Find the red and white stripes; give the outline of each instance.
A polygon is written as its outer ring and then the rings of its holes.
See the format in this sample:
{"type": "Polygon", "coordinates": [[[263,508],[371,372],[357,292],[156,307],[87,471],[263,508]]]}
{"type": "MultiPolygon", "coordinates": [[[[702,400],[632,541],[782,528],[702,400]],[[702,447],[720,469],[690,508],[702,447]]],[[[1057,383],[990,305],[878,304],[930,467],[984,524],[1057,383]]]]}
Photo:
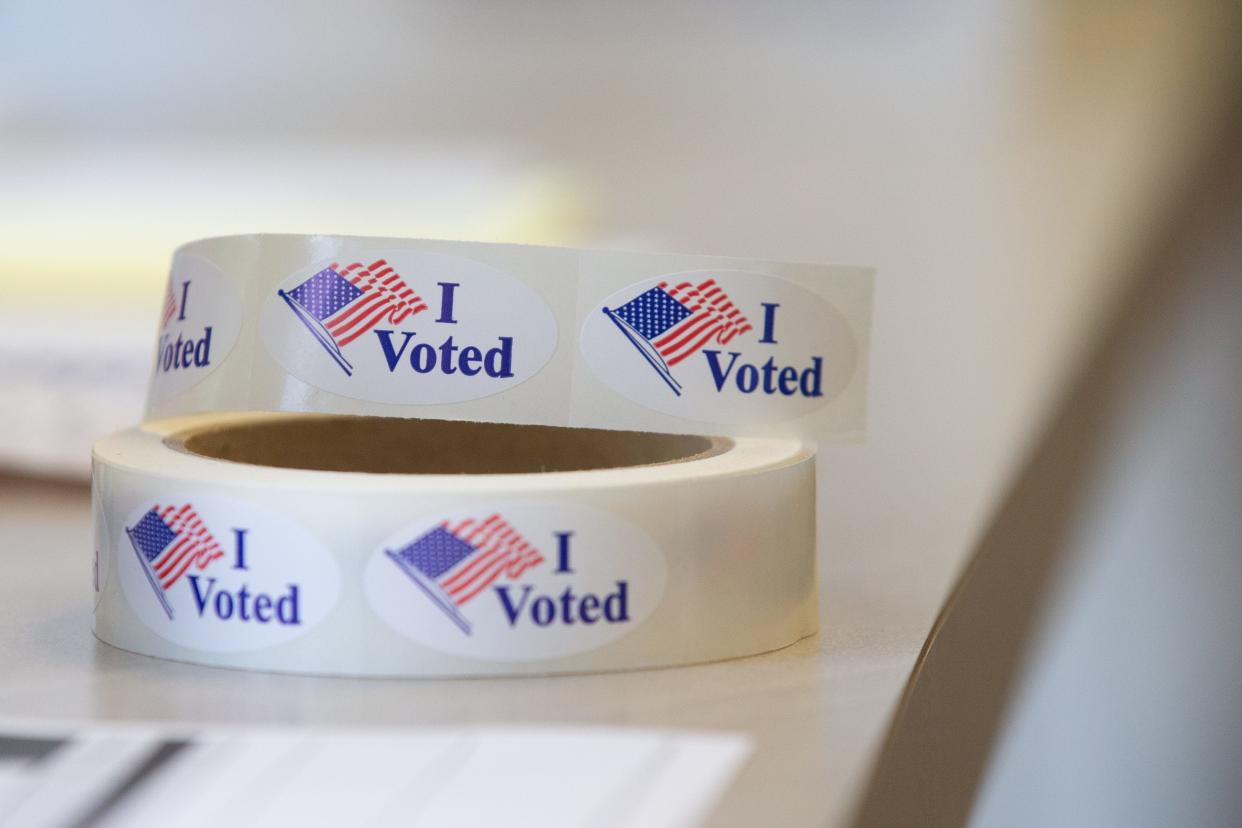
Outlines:
{"type": "Polygon", "coordinates": [[[750,323],[714,279],[709,279],[695,286],[686,281],[670,288],[666,282],[661,282],[659,287],[680,303],[692,311],[691,315],[652,342],[670,367],[693,355],[710,342],[725,345],[735,337],[753,329],[750,323]]]}
{"type": "Polygon", "coordinates": [[[173,293],[171,280],[167,287],[161,317],[160,326],[161,330],[166,327],[169,321],[177,314],[178,308],[176,299],[173,293]]]}
{"type": "Polygon", "coordinates": [[[454,525],[444,522],[443,528],[478,550],[440,580],[440,585],[454,602],[460,606],[472,599],[503,575],[513,579],[544,560],[541,554],[496,513],[483,520],[467,519],[454,525]]]}
{"type": "Polygon", "coordinates": [[[368,266],[355,262],[339,270],[335,262],[330,267],[362,291],[363,295],[324,321],[326,329],[338,346],[343,347],[369,331],[385,319],[392,324],[398,324],[408,317],[428,309],[426,302],[412,290],[403,279],[383,258],[368,266]]]}
{"type": "Polygon", "coordinates": [[[163,589],[167,590],[180,579],[192,565],[201,570],[213,561],[223,556],[224,551],[202,522],[190,504],[180,506],[154,507],[159,516],[177,536],[152,563],[152,568],[163,589]]]}

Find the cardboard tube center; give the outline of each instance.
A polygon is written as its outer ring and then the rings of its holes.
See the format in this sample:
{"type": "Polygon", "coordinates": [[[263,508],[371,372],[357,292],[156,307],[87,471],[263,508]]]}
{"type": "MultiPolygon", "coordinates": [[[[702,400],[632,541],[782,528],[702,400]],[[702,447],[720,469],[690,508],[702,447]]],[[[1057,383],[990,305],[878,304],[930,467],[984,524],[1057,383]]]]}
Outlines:
{"type": "Polygon", "coordinates": [[[210,458],[256,465],[310,470],[414,474],[515,474],[574,471],[663,464],[718,454],[733,444],[724,438],[559,427],[405,419],[379,417],[298,415],[219,424],[172,435],[166,441],[175,448],[210,458]]]}

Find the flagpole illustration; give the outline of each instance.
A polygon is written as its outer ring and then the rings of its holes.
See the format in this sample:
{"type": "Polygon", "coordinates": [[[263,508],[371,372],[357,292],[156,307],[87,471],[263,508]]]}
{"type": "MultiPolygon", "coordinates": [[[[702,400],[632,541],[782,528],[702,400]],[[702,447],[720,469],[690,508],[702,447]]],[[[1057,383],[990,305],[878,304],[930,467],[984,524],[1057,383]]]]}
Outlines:
{"type": "Polygon", "coordinates": [[[384,554],[390,558],[460,629],[467,635],[471,635],[471,624],[459,611],[438,586],[428,579],[414,567],[410,566],[395,553],[385,548],[384,554]]]}
{"type": "Polygon", "coordinates": [[[282,289],[278,289],[277,293],[284,300],[299,319],[345,372],[348,376],[352,376],[352,366],[346,359],[337,345],[327,333],[320,321],[309,315],[302,305],[282,289]]]}
{"type": "Polygon", "coordinates": [[[142,551],[130,528],[126,527],[125,531],[130,540],[138,559],[140,566],[162,607],[170,620],[174,618],[174,612],[165,594],[142,551]]]}
{"type": "Polygon", "coordinates": [[[639,334],[631,325],[612,310],[605,307],[603,311],[616,325],[648,362],[651,366],[679,397],[681,393],[681,386],[672,375],[666,363],[650,342],[639,334]]]}

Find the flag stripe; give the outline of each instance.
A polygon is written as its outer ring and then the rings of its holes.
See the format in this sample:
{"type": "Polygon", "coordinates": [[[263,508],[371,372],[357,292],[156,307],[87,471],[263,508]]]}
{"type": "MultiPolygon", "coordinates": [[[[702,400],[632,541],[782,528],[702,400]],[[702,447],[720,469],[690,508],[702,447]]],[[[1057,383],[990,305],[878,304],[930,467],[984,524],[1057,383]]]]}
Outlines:
{"type": "MultiPolygon", "coordinates": [[[[482,519],[466,518],[452,522],[448,520],[441,521],[436,531],[447,532],[472,550],[449,570],[437,576],[436,581],[448,600],[460,607],[481,593],[503,575],[514,578],[544,560],[537,549],[530,544],[506,521],[496,512],[482,519]]],[[[411,560],[415,566],[423,567],[411,560]]]]}
{"type": "Polygon", "coordinates": [[[495,570],[502,570],[507,560],[507,552],[501,548],[479,558],[479,566],[475,567],[472,576],[448,588],[448,595],[460,604],[465,602],[460,596],[481,580],[488,583],[487,577],[495,570]]]}
{"type": "Polygon", "coordinates": [[[479,591],[494,582],[499,575],[508,569],[510,577],[516,577],[529,566],[521,565],[528,558],[533,556],[542,562],[542,557],[531,547],[519,538],[490,554],[486,566],[477,570],[473,576],[466,581],[455,585],[449,595],[455,597],[459,604],[464,602],[477,595],[479,591]],[[482,583],[476,588],[471,588],[471,584],[478,584],[481,579],[482,583]]]}
{"type": "Polygon", "coordinates": [[[479,571],[485,568],[493,557],[497,554],[498,550],[492,549],[481,553],[477,553],[470,558],[466,567],[462,568],[448,580],[442,581],[442,585],[452,593],[466,583],[472,581],[479,571]]]}
{"type": "Polygon", "coordinates": [[[192,511],[187,517],[185,506],[177,514],[170,523],[166,522],[170,529],[179,536],[177,540],[170,544],[152,563],[158,574],[164,574],[160,570],[166,567],[170,559],[177,557],[178,551],[187,543],[194,539],[195,532],[192,530],[201,525],[192,511]],[[193,521],[189,520],[190,515],[194,517],[193,521]]]}
{"type": "Polygon", "coordinates": [[[498,538],[486,548],[482,548],[478,558],[453,576],[445,585],[456,592],[474,580],[482,569],[486,568],[487,563],[499,556],[508,555],[511,546],[521,539],[515,532],[510,531],[498,538]]]}
{"type": "Polygon", "coordinates": [[[427,309],[426,303],[421,303],[411,309],[392,299],[391,295],[373,291],[375,298],[374,302],[355,301],[358,307],[351,306],[346,309],[346,315],[339,320],[334,319],[329,329],[334,337],[344,336],[357,325],[362,325],[347,337],[349,342],[366,333],[387,316],[393,324],[397,324],[401,319],[427,309]],[[371,314],[369,318],[365,318],[367,314],[371,314]]]}
{"type": "Polygon", "coordinates": [[[368,332],[385,319],[394,325],[429,308],[428,304],[418,295],[384,259],[379,259],[368,266],[358,262],[351,263],[342,268],[334,261],[328,268],[347,280],[361,291],[361,295],[322,322],[325,329],[339,347],[344,347],[368,332]]]}
{"type": "Polygon", "coordinates": [[[151,510],[174,536],[167,545],[149,564],[162,589],[167,590],[172,586],[193,566],[203,569],[213,561],[224,556],[223,550],[189,503],[179,507],[172,505],[164,507],[154,506],[151,510]]]}
{"type": "Polygon", "coordinates": [[[677,341],[657,349],[666,359],[676,357],[685,352],[687,356],[697,350],[695,343],[701,341],[705,332],[709,339],[712,334],[720,330],[720,326],[718,322],[709,319],[703,324],[698,326],[677,341]]]}
{"type": "Polygon", "coordinates": [[[474,588],[466,592],[454,596],[454,600],[460,605],[466,603],[492,584],[504,573],[505,561],[502,559],[497,562],[478,582],[474,588]]]}
{"type": "MultiPolygon", "coordinates": [[[[455,600],[460,605],[470,600],[497,580],[501,574],[506,574],[506,569],[510,570],[507,574],[512,578],[519,575],[530,566],[523,565],[525,560],[520,556],[505,555],[498,560],[484,573],[476,580],[476,585],[471,589],[467,584],[456,591],[455,600]],[[516,574],[512,570],[512,566],[521,565],[516,574]]],[[[535,563],[542,561],[541,556],[535,563]]]]}
{"type": "Polygon", "coordinates": [[[471,573],[475,571],[481,564],[481,560],[490,556],[503,547],[503,545],[511,536],[515,536],[516,532],[506,526],[502,534],[498,537],[488,539],[488,545],[478,544],[476,554],[467,563],[442,581],[442,585],[448,588],[455,588],[461,583],[463,578],[469,578],[471,573]]]}
{"type": "MultiPolygon", "coordinates": [[[[187,570],[200,559],[195,555],[187,555],[184,561],[179,568],[162,582],[162,587],[166,590],[176,583],[187,570]]],[[[206,564],[200,564],[200,570],[206,564]]],[[[222,556],[222,553],[216,557],[222,556]]],[[[212,560],[216,559],[213,556],[212,560]]]]}
{"type": "Polygon", "coordinates": [[[683,282],[671,287],[664,281],[658,286],[675,300],[691,311],[691,315],[661,335],[652,339],[652,343],[670,368],[697,353],[711,341],[724,345],[735,337],[752,329],[746,317],[735,307],[725,291],[711,278],[696,286],[688,282],[683,282]]]}
{"type": "Polygon", "coordinates": [[[720,332],[720,327],[716,326],[707,331],[702,338],[693,344],[680,350],[674,355],[666,359],[670,367],[692,356],[696,353],[714,337],[717,337],[720,332]]]}
{"type": "MultiPolygon", "coordinates": [[[[477,528],[467,534],[460,534],[459,536],[468,543],[473,543],[487,527],[494,527],[499,528],[507,525],[501,518],[499,514],[494,513],[482,521],[477,528]]],[[[462,523],[463,529],[468,524],[472,524],[474,520],[468,520],[462,523]]]]}
{"type": "Polygon", "coordinates": [[[373,291],[364,293],[336,314],[325,321],[325,326],[334,336],[346,330],[354,324],[370,310],[375,305],[382,302],[382,294],[373,291]]]}
{"type": "Polygon", "coordinates": [[[663,353],[666,349],[670,352],[674,352],[687,341],[698,335],[707,325],[719,324],[717,319],[706,313],[696,313],[688,318],[667,335],[652,343],[663,353]]]}
{"type": "MultiPolygon", "coordinates": [[[[343,332],[334,336],[340,346],[344,347],[361,336],[367,333],[377,325],[387,316],[391,317],[395,313],[391,305],[385,303],[376,309],[374,313],[361,324],[351,333],[343,332]]],[[[354,327],[357,321],[347,327],[354,327]]]]}
{"type": "Polygon", "coordinates": [[[163,577],[170,567],[170,562],[173,566],[180,559],[182,550],[188,546],[192,547],[195,541],[187,534],[178,537],[161,556],[152,562],[152,567],[158,576],[163,577]]]}
{"type": "Polygon", "coordinates": [[[158,577],[165,577],[185,560],[194,560],[204,553],[210,553],[219,549],[209,537],[206,542],[197,537],[188,537],[182,542],[177,545],[182,549],[166,561],[154,568],[158,577]]]}
{"type": "Polygon", "coordinates": [[[165,301],[162,313],[161,324],[161,329],[167,326],[167,324],[177,312],[177,303],[172,290],[172,285],[170,281],[166,291],[165,301]]]}
{"type": "Polygon", "coordinates": [[[212,560],[223,555],[223,551],[205,529],[194,535],[187,535],[184,541],[177,544],[180,548],[184,543],[185,548],[179,553],[155,567],[156,573],[159,577],[164,577],[184,560],[194,561],[201,558],[205,555],[211,555],[212,560]]]}
{"type": "Polygon", "coordinates": [[[502,520],[498,520],[498,522],[489,527],[481,526],[471,534],[471,538],[464,539],[469,543],[479,549],[489,548],[494,543],[516,533],[509,525],[502,520]]]}

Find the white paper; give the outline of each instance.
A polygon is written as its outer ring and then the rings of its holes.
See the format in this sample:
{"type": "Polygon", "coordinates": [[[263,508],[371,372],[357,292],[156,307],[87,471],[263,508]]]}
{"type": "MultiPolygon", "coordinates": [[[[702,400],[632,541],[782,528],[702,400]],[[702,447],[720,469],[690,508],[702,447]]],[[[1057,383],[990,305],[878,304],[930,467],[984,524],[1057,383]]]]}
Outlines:
{"type": "Polygon", "coordinates": [[[0,723],[0,821],[15,827],[188,828],[207,825],[390,826],[470,826],[486,824],[666,828],[700,825],[753,749],[741,734],[609,728],[456,728],[385,731],[189,729],[170,725],[84,726],[0,723]]]}

